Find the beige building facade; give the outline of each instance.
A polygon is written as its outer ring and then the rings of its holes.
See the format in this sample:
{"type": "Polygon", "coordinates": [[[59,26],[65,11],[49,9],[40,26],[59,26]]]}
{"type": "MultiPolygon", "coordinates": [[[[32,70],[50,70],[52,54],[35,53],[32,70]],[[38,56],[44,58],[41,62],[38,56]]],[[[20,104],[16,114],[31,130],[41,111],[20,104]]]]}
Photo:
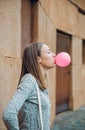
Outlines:
{"type": "Polygon", "coordinates": [[[60,68],[56,66],[56,68],[48,72],[48,83],[50,96],[52,107],[51,122],[52,122],[56,114],[56,113],[65,111],[70,110],[74,110],[79,108],[85,105],[85,49],[85,1],[83,0],[0,0],[0,91],[0,100],[0,130],[6,130],[2,120],[2,112],[4,109],[9,100],[16,90],[19,78],[20,73],[23,49],[25,48],[25,46],[31,42],[37,41],[41,41],[47,43],[55,54],[56,54],[61,51],[65,51],[69,53],[71,56],[71,65],[66,68],[60,68]]]}

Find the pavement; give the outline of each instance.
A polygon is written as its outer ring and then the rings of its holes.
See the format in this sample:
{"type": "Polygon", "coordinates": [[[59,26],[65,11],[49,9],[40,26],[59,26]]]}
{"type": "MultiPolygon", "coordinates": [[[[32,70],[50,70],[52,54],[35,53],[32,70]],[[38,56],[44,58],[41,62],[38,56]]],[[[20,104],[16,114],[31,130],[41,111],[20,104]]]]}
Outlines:
{"type": "Polygon", "coordinates": [[[51,128],[51,130],[85,130],[85,107],[81,107],[80,109],[73,111],[68,111],[57,115],[55,119],[51,128]]]}

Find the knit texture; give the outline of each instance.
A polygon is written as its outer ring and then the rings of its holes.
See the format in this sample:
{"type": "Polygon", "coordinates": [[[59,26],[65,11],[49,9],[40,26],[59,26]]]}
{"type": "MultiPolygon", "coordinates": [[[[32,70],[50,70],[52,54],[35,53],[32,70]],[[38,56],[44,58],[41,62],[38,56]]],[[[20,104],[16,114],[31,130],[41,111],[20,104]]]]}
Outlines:
{"type": "MultiPolygon", "coordinates": [[[[8,130],[41,130],[40,120],[39,109],[38,99],[37,95],[36,84],[38,88],[39,87],[34,77],[30,74],[25,74],[27,75],[23,76],[17,90],[8,104],[3,113],[3,119],[6,126],[8,130]]],[[[47,89],[43,90],[39,89],[41,101],[42,110],[43,122],[43,129],[46,130],[50,130],[50,108],[51,106],[49,98],[49,94],[47,89]]]]}

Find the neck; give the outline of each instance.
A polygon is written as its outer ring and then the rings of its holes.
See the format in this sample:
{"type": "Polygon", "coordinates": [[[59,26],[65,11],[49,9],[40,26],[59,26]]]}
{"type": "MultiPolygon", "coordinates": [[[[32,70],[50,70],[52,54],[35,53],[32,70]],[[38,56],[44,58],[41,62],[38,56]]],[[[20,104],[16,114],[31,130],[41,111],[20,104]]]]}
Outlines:
{"type": "Polygon", "coordinates": [[[40,67],[43,78],[46,78],[46,74],[47,70],[41,66],[40,67]]]}
{"type": "Polygon", "coordinates": [[[43,76],[43,81],[47,89],[48,86],[47,77],[46,73],[47,71],[47,69],[46,69],[41,66],[40,69],[41,67],[42,78],[43,76]]]}

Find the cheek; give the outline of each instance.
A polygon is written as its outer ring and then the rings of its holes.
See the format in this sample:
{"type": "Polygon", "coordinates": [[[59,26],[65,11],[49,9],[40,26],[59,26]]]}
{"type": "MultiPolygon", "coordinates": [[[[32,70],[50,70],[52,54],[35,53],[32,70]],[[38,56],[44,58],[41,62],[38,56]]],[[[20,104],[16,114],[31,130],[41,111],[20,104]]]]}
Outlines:
{"type": "Polygon", "coordinates": [[[42,63],[48,65],[52,63],[53,63],[53,58],[50,56],[45,56],[42,61],[42,63]]]}
{"type": "Polygon", "coordinates": [[[52,59],[51,58],[50,56],[47,56],[43,57],[43,59],[44,62],[48,62],[52,59]]]}

